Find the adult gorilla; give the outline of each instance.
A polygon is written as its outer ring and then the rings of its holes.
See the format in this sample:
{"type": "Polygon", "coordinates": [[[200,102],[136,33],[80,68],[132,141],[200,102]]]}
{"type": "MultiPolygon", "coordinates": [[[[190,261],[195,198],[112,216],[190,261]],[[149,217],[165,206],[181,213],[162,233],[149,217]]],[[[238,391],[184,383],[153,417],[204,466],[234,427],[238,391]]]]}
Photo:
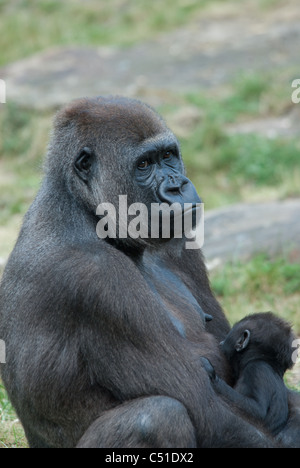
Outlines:
{"type": "MultiPolygon", "coordinates": [[[[214,392],[200,357],[207,356],[220,377],[228,381],[230,376],[218,346],[229,330],[229,326],[210,288],[201,252],[185,249],[184,239],[154,239],[98,238],[96,208],[102,202],[118,206],[118,195],[127,195],[129,204],[140,201],[149,207],[151,203],[198,203],[199,199],[192,184],[185,176],[177,140],[154,111],[140,102],[123,98],[97,98],[74,101],[58,114],[45,168],[45,177],[37,197],[26,216],[18,241],[5,270],[0,293],[1,327],[0,338],[5,340],[7,357],[2,369],[3,381],[24,428],[31,447],[243,447],[261,447],[274,445],[269,436],[243,419],[214,392]],[[204,314],[213,315],[213,321],[205,323],[204,314]]],[[[296,412],[289,433],[300,432],[296,412]]]]}

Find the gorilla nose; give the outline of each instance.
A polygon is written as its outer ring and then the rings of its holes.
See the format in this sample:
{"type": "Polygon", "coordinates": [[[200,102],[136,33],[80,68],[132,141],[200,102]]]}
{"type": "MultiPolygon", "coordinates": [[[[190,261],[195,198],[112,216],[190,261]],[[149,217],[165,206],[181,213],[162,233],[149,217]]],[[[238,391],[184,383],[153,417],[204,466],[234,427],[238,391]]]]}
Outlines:
{"type": "Polygon", "coordinates": [[[181,194],[184,187],[188,182],[187,180],[183,179],[178,176],[169,175],[168,178],[168,187],[166,190],[166,192],[173,192],[171,193],[177,192],[180,194],[181,194]]]}
{"type": "Polygon", "coordinates": [[[202,203],[197,193],[195,188],[189,179],[183,175],[169,174],[163,179],[158,188],[158,195],[161,201],[166,203],[171,204],[175,202],[186,203],[202,203]]]}
{"type": "Polygon", "coordinates": [[[165,202],[172,203],[177,196],[183,196],[185,189],[185,187],[189,184],[189,180],[183,176],[169,175],[160,185],[158,190],[160,199],[165,202]]]}

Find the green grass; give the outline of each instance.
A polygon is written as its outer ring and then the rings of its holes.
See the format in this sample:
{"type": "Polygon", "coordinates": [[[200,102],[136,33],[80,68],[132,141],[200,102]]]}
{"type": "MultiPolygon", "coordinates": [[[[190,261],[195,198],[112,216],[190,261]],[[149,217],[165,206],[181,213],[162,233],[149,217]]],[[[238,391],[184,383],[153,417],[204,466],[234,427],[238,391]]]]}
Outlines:
{"type": "Polygon", "coordinates": [[[260,114],[263,109],[263,103],[267,96],[275,93],[272,76],[266,72],[260,73],[248,72],[250,73],[240,72],[234,79],[231,87],[226,92],[222,90],[225,96],[218,96],[217,101],[209,92],[204,94],[200,93],[188,93],[187,98],[190,103],[205,109],[207,109],[208,117],[213,120],[221,124],[227,123],[235,121],[239,117],[245,115],[251,116],[260,114]]]}
{"type": "Polygon", "coordinates": [[[223,169],[231,179],[241,181],[242,184],[247,183],[258,186],[269,185],[277,187],[285,181],[289,175],[299,168],[299,162],[300,146],[298,141],[271,140],[257,135],[245,135],[228,136],[217,149],[215,157],[215,169],[223,169]]]}
{"type": "Polygon", "coordinates": [[[15,419],[15,414],[10,402],[8,398],[5,390],[2,384],[0,384],[0,392],[1,410],[0,415],[1,419],[0,421],[3,422],[10,421],[14,419],[15,419]]]}
{"type": "Polygon", "coordinates": [[[228,86],[216,95],[215,91],[203,93],[191,93],[185,96],[185,102],[198,109],[202,116],[200,123],[190,130],[190,135],[181,137],[181,145],[188,173],[192,175],[194,181],[208,208],[211,208],[240,201],[257,201],[266,199],[283,198],[300,195],[300,167],[299,162],[300,146],[299,139],[271,138],[254,134],[235,134],[227,131],[228,126],[233,124],[267,116],[282,115],[290,101],[290,81],[286,72],[278,73],[277,80],[272,79],[268,73],[241,74],[228,86]]]}
{"type": "Polygon", "coordinates": [[[27,448],[27,443],[23,428],[18,420],[16,415],[8,398],[5,390],[2,384],[0,382],[0,448],[27,448]]]}
{"type": "Polygon", "coordinates": [[[42,161],[46,148],[52,117],[49,115],[21,109],[13,103],[8,103],[4,107],[0,116],[1,131],[2,137],[0,144],[0,225],[4,225],[9,222],[14,215],[23,215],[27,209],[39,187],[41,173],[42,161]]]}
{"type": "Polygon", "coordinates": [[[299,314],[300,304],[300,267],[299,260],[293,262],[288,257],[278,258],[269,258],[265,255],[260,255],[247,262],[237,262],[228,264],[220,270],[213,272],[211,276],[213,290],[216,294],[224,308],[232,324],[239,320],[244,316],[250,313],[271,310],[292,323],[297,334],[300,335],[300,318],[299,314]]]}
{"type": "Polygon", "coordinates": [[[75,0],[70,1],[50,0],[0,0],[0,13],[1,47],[0,66],[9,62],[26,56],[51,46],[77,44],[81,46],[115,44],[123,47],[141,40],[152,39],[154,35],[159,34],[186,23],[204,7],[213,1],[203,0],[164,0],[163,5],[160,0],[129,2],[122,0],[91,0],[87,1],[75,0]]]}
{"type": "Polygon", "coordinates": [[[291,100],[291,85],[294,76],[298,76],[296,67],[291,68],[278,71],[275,78],[274,73],[266,71],[262,72],[238,72],[230,85],[226,87],[222,87],[218,90],[188,93],[186,97],[189,103],[205,110],[207,117],[221,125],[255,117],[264,117],[270,114],[275,114],[279,115],[286,111],[287,106],[291,100]]]}
{"type": "Polygon", "coordinates": [[[211,208],[241,201],[247,202],[278,198],[295,197],[300,195],[300,167],[299,163],[300,145],[298,140],[270,139],[259,135],[247,134],[227,135],[218,123],[208,118],[187,138],[181,138],[181,145],[188,173],[192,178],[199,192],[205,201],[207,208],[211,208]]]}
{"type": "MultiPolygon", "coordinates": [[[[216,5],[223,8],[231,4],[237,4],[237,12],[242,2],[248,4],[247,0],[233,0],[229,2],[220,2],[220,0],[164,0],[163,4],[160,0],[141,0],[134,2],[122,0],[91,0],[87,1],[75,0],[70,1],[52,0],[0,0],[0,25],[1,35],[0,42],[1,46],[0,67],[14,60],[20,59],[49,47],[64,45],[97,46],[111,44],[124,47],[142,40],[151,40],[161,34],[201,17],[201,13],[204,8],[210,8],[216,5]]],[[[267,8],[271,9],[278,0],[257,0],[253,3],[255,8],[263,9],[267,8]]]]}

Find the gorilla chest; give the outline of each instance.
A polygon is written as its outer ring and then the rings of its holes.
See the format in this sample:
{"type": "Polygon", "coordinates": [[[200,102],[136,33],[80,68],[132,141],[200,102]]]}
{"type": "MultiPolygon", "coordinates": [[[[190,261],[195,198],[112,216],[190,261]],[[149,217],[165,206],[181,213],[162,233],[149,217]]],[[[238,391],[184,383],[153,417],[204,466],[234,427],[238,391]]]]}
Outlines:
{"type": "Polygon", "coordinates": [[[183,282],[179,276],[167,268],[161,265],[156,265],[147,269],[146,278],[148,284],[156,298],[161,304],[165,314],[166,318],[182,337],[198,342],[201,331],[205,329],[204,312],[191,292],[183,282]]]}

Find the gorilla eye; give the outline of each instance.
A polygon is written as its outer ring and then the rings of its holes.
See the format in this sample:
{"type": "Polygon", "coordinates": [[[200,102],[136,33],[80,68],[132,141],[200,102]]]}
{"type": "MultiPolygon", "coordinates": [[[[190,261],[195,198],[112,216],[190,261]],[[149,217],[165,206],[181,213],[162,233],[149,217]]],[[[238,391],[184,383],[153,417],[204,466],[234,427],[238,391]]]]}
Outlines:
{"type": "Polygon", "coordinates": [[[88,148],[84,148],[80,153],[77,158],[75,162],[75,168],[79,176],[85,181],[87,181],[88,177],[88,175],[92,166],[92,151],[88,148]]]}
{"type": "Polygon", "coordinates": [[[80,164],[81,170],[86,171],[88,171],[89,170],[91,166],[91,162],[89,157],[85,156],[81,159],[80,164]]]}
{"type": "Polygon", "coordinates": [[[168,151],[164,153],[163,159],[168,159],[172,156],[172,152],[170,151],[168,151]]]}
{"type": "Polygon", "coordinates": [[[140,169],[144,169],[148,167],[149,166],[149,162],[148,160],[144,160],[146,161],[141,161],[143,162],[139,163],[138,168],[140,169]]]}

